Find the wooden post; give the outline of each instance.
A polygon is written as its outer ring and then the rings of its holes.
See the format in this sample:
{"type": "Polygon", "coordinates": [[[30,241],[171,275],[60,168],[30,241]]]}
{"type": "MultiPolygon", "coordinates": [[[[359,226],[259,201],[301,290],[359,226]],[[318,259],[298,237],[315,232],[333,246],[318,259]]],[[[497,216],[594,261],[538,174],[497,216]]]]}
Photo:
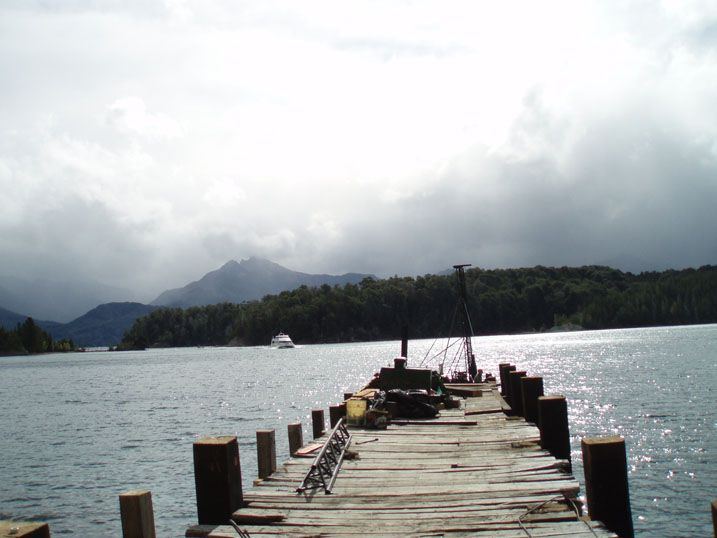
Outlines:
{"type": "Polygon", "coordinates": [[[509,371],[510,400],[509,402],[514,416],[523,416],[522,396],[521,389],[521,378],[525,377],[527,373],[526,371],[509,371]]]}
{"type": "Polygon", "coordinates": [[[408,346],[408,326],[404,325],[403,327],[402,325],[402,334],[401,353],[401,357],[407,358],[408,346]]]}
{"type": "Polygon", "coordinates": [[[544,395],[543,381],[543,377],[523,377],[521,380],[521,389],[523,413],[526,421],[536,424],[538,423],[538,398],[544,395]]]}
{"type": "Polygon", "coordinates": [[[319,438],[323,434],[325,423],[324,412],[321,408],[320,410],[312,410],[312,416],[313,438],[315,439],[319,438]]]}
{"type": "Polygon", "coordinates": [[[197,501],[198,519],[198,524],[226,524],[234,511],[241,507],[243,499],[240,462],[237,436],[228,437],[209,437],[201,439],[193,444],[195,479],[197,501]]]}
{"type": "Polygon", "coordinates": [[[507,373],[511,365],[508,363],[501,363],[497,366],[499,366],[499,374],[501,386],[501,395],[506,395],[507,373]]]}
{"type": "Polygon", "coordinates": [[[581,443],[585,478],[585,487],[589,514],[591,519],[603,522],[607,528],[614,532],[621,538],[633,538],[634,534],[629,495],[626,452],[624,439],[618,436],[584,438],[581,443]]]}
{"type": "Polygon", "coordinates": [[[50,538],[50,531],[48,523],[41,523],[21,521],[0,521],[0,537],[25,538],[50,538]]]}
{"type": "Polygon", "coordinates": [[[345,403],[344,405],[332,406],[329,408],[330,422],[330,426],[332,429],[345,414],[345,403]]]}
{"type": "Polygon", "coordinates": [[[151,492],[146,490],[136,490],[127,492],[119,496],[119,500],[122,526],[122,534],[123,538],[155,538],[155,528],[151,492]]]}
{"type": "Polygon", "coordinates": [[[260,430],[256,432],[257,444],[257,452],[258,474],[259,479],[265,479],[276,471],[276,453],[275,430],[260,430]]]}
{"type": "Polygon", "coordinates": [[[569,470],[571,471],[571,460],[570,441],[567,406],[567,402],[565,396],[560,395],[538,396],[538,426],[540,430],[541,446],[552,454],[555,458],[568,460],[570,464],[569,470]]]}
{"type": "Polygon", "coordinates": [[[290,456],[293,456],[303,445],[303,438],[302,423],[296,423],[294,424],[288,424],[288,436],[289,448],[290,456]]]}
{"type": "Polygon", "coordinates": [[[512,395],[512,390],[513,388],[510,383],[510,372],[514,372],[518,369],[513,365],[509,364],[505,371],[505,393],[502,398],[511,406],[510,399],[512,395]]]}
{"type": "Polygon", "coordinates": [[[717,501],[713,501],[711,504],[711,511],[712,515],[713,527],[714,538],[717,538],[717,501]]]}

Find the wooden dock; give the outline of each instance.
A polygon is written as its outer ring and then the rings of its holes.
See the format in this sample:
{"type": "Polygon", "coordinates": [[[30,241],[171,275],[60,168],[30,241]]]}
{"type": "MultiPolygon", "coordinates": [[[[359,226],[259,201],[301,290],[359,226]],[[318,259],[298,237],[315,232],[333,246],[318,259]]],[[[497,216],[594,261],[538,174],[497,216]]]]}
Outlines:
{"type": "MultiPolygon", "coordinates": [[[[300,537],[332,536],[337,537],[379,536],[395,537],[488,536],[501,538],[550,537],[617,537],[600,524],[578,516],[576,512],[579,484],[569,472],[567,462],[556,459],[540,447],[540,432],[523,418],[506,416],[505,405],[494,384],[474,385],[474,396],[462,397],[458,408],[441,410],[438,418],[428,420],[396,419],[384,430],[350,428],[352,439],[330,495],[319,489],[296,492],[313,461],[312,445],[321,446],[323,438],[307,444],[302,455],[292,457],[268,477],[243,494],[243,507],[234,512],[233,519],[240,530],[253,538],[281,535],[300,537]]],[[[242,537],[235,527],[228,525],[196,525],[186,531],[188,537],[242,537]]]]}

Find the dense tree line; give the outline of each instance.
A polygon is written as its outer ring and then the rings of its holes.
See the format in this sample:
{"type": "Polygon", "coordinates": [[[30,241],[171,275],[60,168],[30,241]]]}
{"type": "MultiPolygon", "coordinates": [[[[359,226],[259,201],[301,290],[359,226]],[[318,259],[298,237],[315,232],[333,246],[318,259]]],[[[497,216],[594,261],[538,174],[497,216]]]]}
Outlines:
{"type": "MultiPolygon", "coordinates": [[[[408,325],[412,339],[452,335],[458,295],[455,275],[426,275],[415,277],[395,277],[383,280],[365,279],[358,285],[305,287],[265,297],[260,301],[238,304],[226,303],[202,307],[160,309],[137,321],[125,335],[119,348],[141,348],[150,346],[241,345],[266,345],[274,334],[284,330],[300,343],[363,341],[400,338],[401,326],[408,325]]],[[[556,326],[577,326],[589,329],[708,323],[717,322],[717,267],[705,266],[699,269],[633,274],[601,266],[551,268],[539,266],[533,268],[496,270],[468,269],[466,275],[469,309],[475,335],[522,333],[547,330],[556,326]]]]}
{"type": "Polygon", "coordinates": [[[16,329],[10,330],[6,330],[0,326],[0,354],[29,354],[49,352],[66,352],[75,350],[74,341],[65,339],[57,341],[53,340],[52,336],[37,326],[32,318],[28,317],[23,324],[18,323],[16,329]]]}

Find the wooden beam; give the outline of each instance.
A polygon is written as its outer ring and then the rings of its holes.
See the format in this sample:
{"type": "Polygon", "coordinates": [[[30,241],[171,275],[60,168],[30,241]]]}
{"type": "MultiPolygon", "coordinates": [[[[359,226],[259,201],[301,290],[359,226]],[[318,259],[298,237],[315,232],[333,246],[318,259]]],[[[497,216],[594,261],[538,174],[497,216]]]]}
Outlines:
{"type": "Polygon", "coordinates": [[[256,432],[257,446],[257,453],[258,475],[259,479],[265,479],[275,472],[277,467],[276,460],[276,453],[275,430],[260,430],[256,432]]]}
{"type": "Polygon", "coordinates": [[[584,438],[581,442],[585,477],[585,487],[589,514],[592,519],[601,521],[621,538],[633,538],[634,534],[629,495],[625,440],[618,436],[584,438]]]}
{"type": "Polygon", "coordinates": [[[509,371],[508,378],[510,387],[510,398],[509,403],[515,416],[523,416],[522,394],[521,389],[521,379],[527,375],[527,371],[509,371]]]}
{"type": "Polygon", "coordinates": [[[119,499],[122,529],[123,538],[155,538],[155,527],[151,492],[146,490],[133,490],[120,495],[119,499]]]}
{"type": "Polygon", "coordinates": [[[312,420],[313,438],[315,439],[319,438],[323,434],[325,427],[325,421],[324,412],[323,408],[318,410],[312,410],[312,420]]]}
{"type": "Polygon", "coordinates": [[[523,415],[527,421],[537,425],[538,422],[538,398],[544,395],[543,382],[543,377],[526,377],[521,378],[521,394],[523,411],[523,415]]]}
{"type": "Polygon", "coordinates": [[[303,446],[303,432],[301,423],[297,423],[293,424],[289,424],[287,428],[288,432],[288,436],[289,448],[290,456],[294,456],[297,451],[303,446]]]}
{"type": "Polygon", "coordinates": [[[241,472],[237,436],[228,436],[226,437],[209,437],[201,439],[193,444],[196,493],[197,499],[198,520],[199,524],[225,524],[229,519],[232,513],[242,505],[241,472]]]}
{"type": "Polygon", "coordinates": [[[0,537],[23,538],[50,538],[50,531],[48,523],[27,522],[5,521],[0,521],[0,537]]]}
{"type": "Polygon", "coordinates": [[[559,395],[550,395],[538,397],[538,425],[540,432],[540,438],[541,446],[548,451],[556,458],[571,461],[570,439],[567,406],[567,402],[565,396],[559,395]]]}
{"type": "Polygon", "coordinates": [[[340,405],[334,406],[329,407],[330,423],[330,427],[333,428],[338,422],[341,418],[345,417],[346,413],[346,403],[340,405]]]}
{"type": "Polygon", "coordinates": [[[509,372],[516,370],[516,366],[508,363],[502,363],[500,368],[501,388],[501,394],[509,404],[510,402],[510,390],[511,388],[509,380],[509,372]]]}

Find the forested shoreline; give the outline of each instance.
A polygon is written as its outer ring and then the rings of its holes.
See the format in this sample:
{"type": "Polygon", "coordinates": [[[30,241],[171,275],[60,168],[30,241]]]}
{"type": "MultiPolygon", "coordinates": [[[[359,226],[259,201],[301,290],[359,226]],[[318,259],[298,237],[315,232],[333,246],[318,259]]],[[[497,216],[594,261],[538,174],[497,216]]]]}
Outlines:
{"type": "MultiPolygon", "coordinates": [[[[224,303],[200,307],[159,309],[136,321],[120,343],[118,349],[215,345],[267,345],[272,335],[282,331],[290,334],[295,342],[308,344],[398,339],[403,326],[409,326],[411,338],[445,337],[451,334],[457,302],[457,285],[455,275],[427,275],[414,277],[396,277],[379,280],[367,278],[357,285],[304,287],[240,304],[224,303]]],[[[468,306],[475,335],[510,334],[545,331],[558,327],[598,329],[713,323],[717,322],[717,267],[709,265],[702,268],[633,274],[602,266],[484,270],[475,267],[466,271],[468,306]]]]}
{"type": "Polygon", "coordinates": [[[74,342],[66,339],[58,340],[53,340],[51,335],[36,325],[32,317],[28,317],[23,324],[18,323],[16,329],[8,330],[0,327],[0,354],[5,355],[16,355],[33,354],[51,352],[67,352],[76,350],[74,342]]]}

